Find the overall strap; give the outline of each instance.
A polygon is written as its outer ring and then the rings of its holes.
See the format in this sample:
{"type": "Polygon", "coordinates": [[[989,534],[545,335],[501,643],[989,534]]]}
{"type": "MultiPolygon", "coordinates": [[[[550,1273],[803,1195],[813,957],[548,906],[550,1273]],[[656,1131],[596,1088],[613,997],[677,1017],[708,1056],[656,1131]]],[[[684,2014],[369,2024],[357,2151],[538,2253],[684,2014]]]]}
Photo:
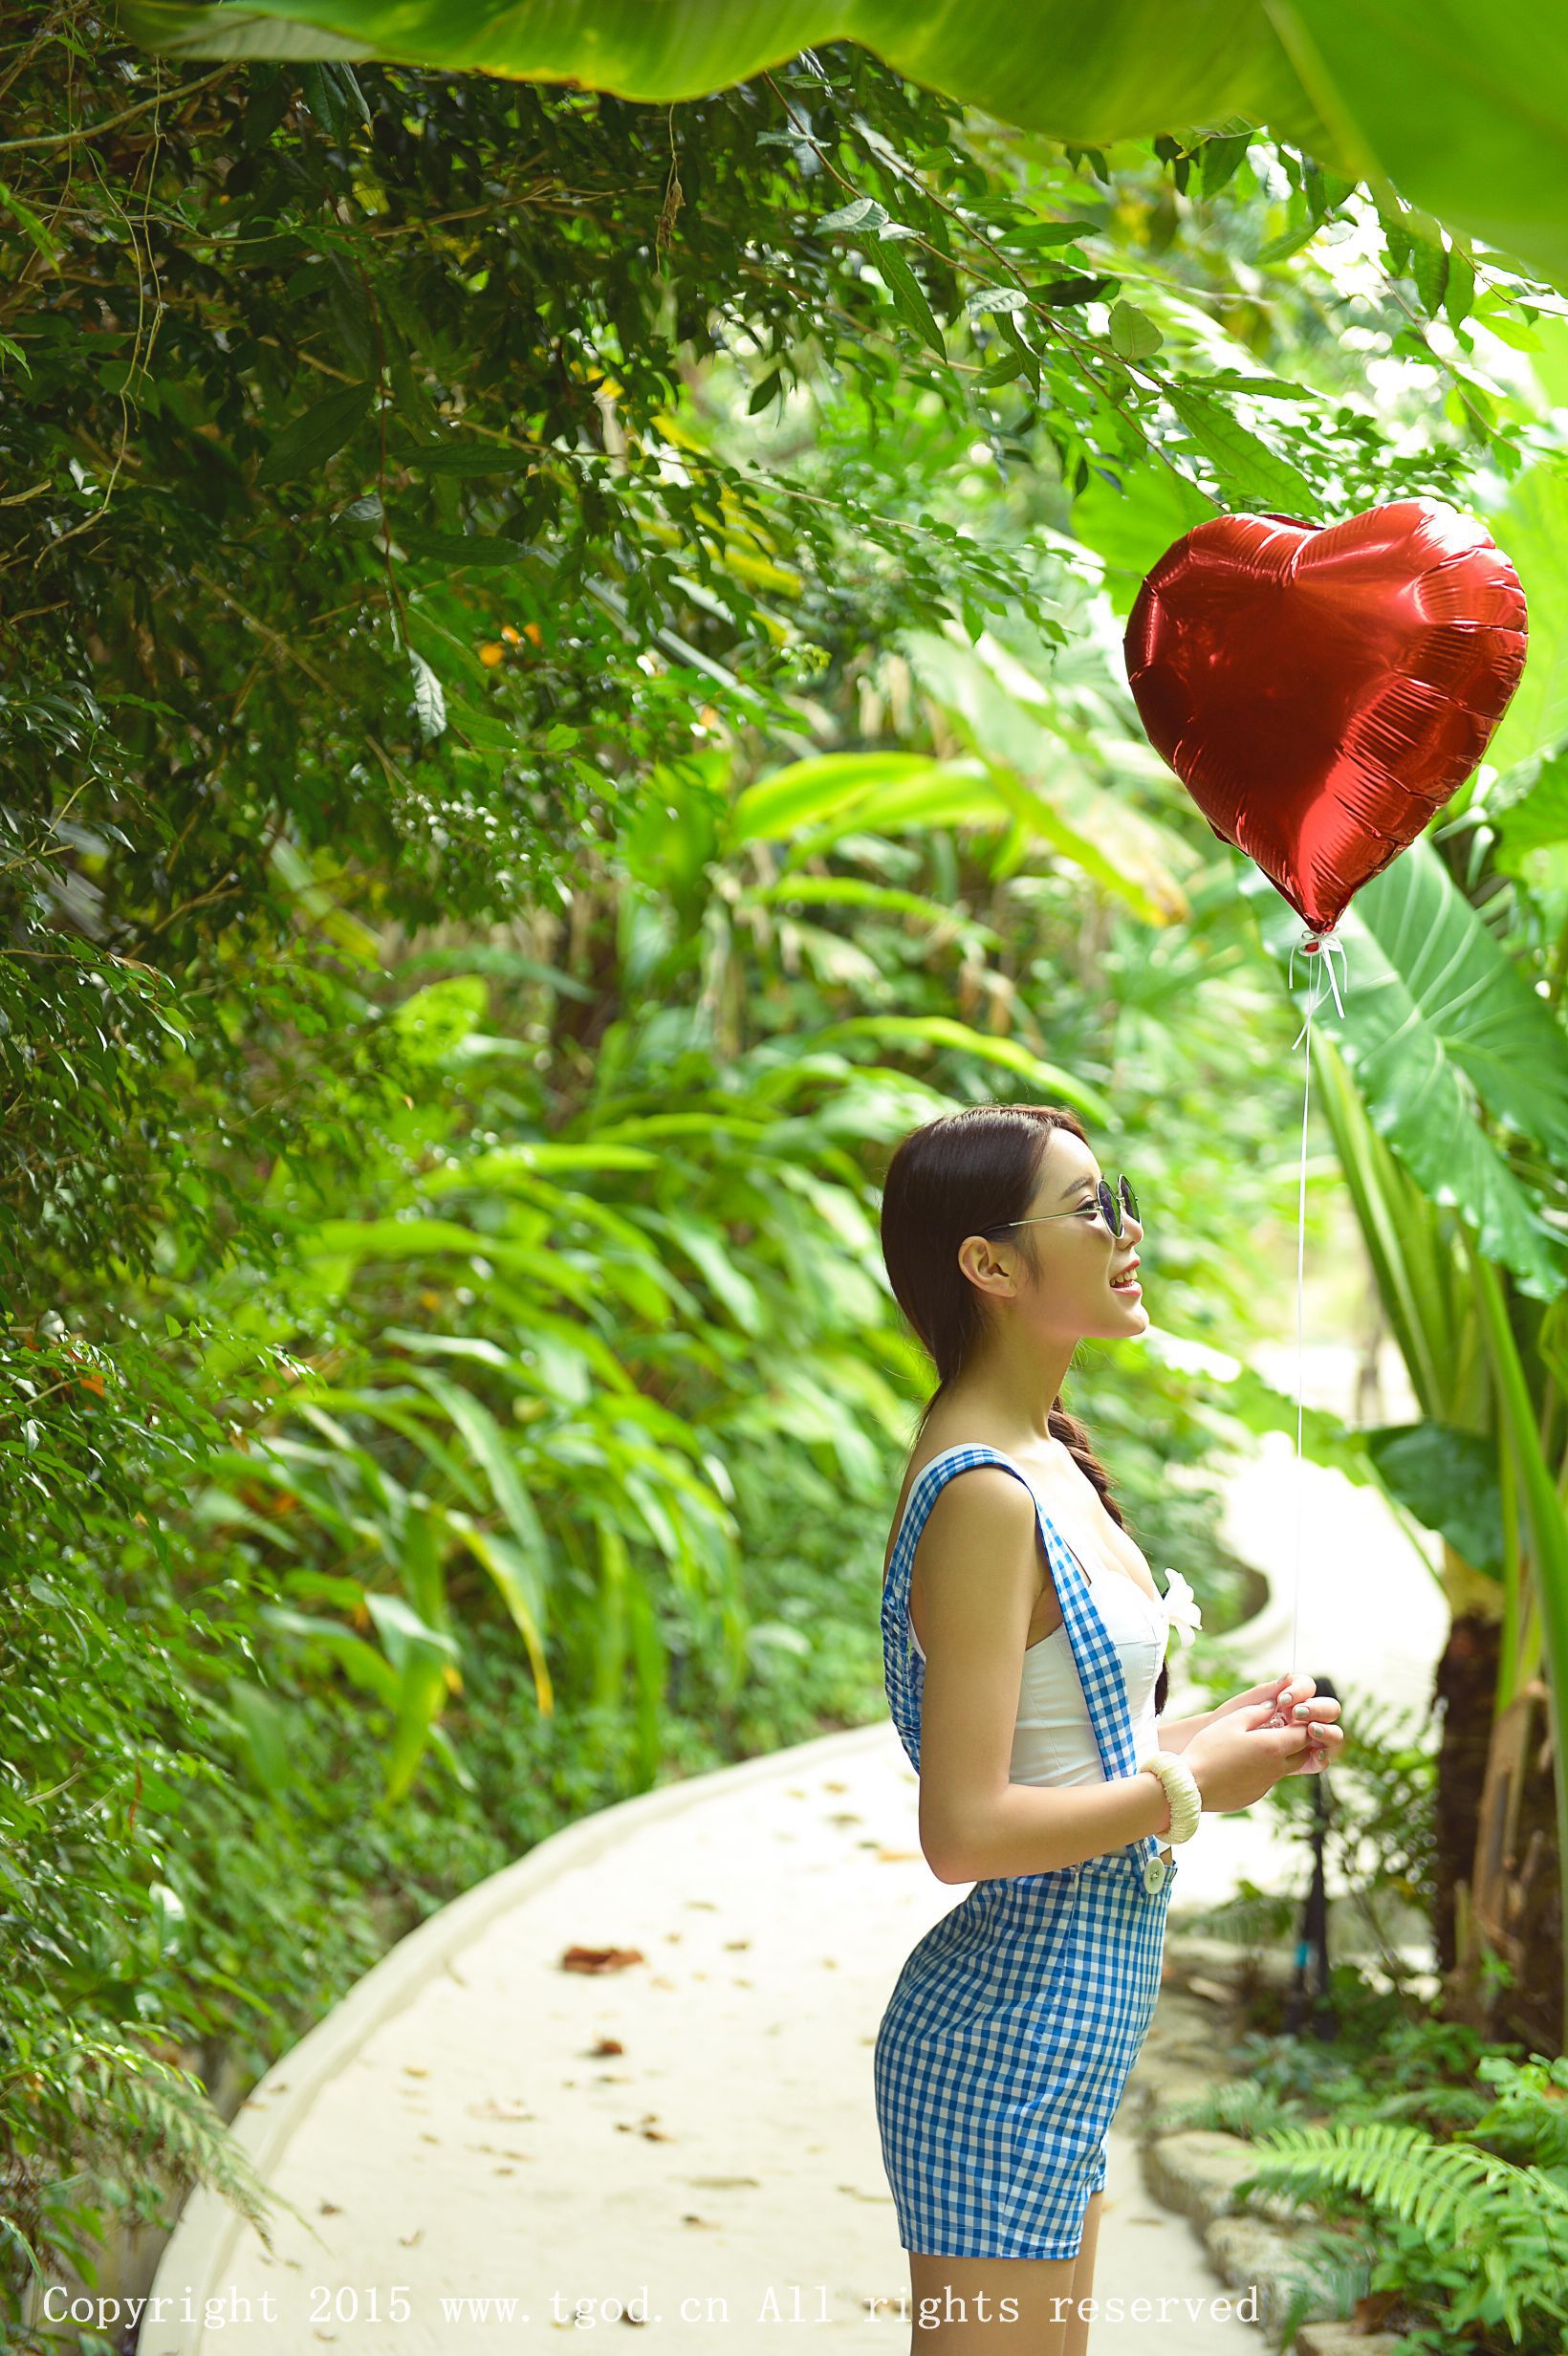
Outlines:
{"type": "MultiPolygon", "coordinates": [[[[920,1766],[920,1721],[926,1667],[914,1644],[907,1609],[915,1550],[936,1499],[951,1479],[971,1468],[990,1464],[1013,1475],[1030,1493],[1106,1779],[1131,1776],[1137,1771],[1134,1734],[1121,1661],[1080,1565],[1044,1509],[1027,1472],[1001,1451],[980,1444],[960,1444],[942,1452],[924,1468],[912,1486],[883,1586],[881,1612],[885,1686],[890,1711],[904,1748],[918,1774],[920,1766]]],[[[1143,1863],[1157,1854],[1158,1843],[1149,1835],[1126,1845],[1143,1863]]]]}

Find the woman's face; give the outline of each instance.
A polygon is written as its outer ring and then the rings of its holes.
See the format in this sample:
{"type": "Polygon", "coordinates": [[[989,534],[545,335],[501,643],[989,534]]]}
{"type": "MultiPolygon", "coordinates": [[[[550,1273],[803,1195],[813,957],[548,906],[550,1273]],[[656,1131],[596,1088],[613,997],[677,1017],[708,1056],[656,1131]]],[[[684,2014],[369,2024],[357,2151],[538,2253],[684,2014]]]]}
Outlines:
{"type": "Polygon", "coordinates": [[[960,1263],[983,1292],[1011,1302],[1012,1312],[1044,1340],[1058,1342],[1085,1337],[1115,1339],[1144,1330],[1149,1321],[1139,1287],[1113,1289],[1112,1278],[1123,1274],[1137,1258],[1143,1225],[1123,1210],[1122,1235],[1112,1236],[1096,1188],[1103,1172],[1091,1148],[1069,1131],[1056,1129],[1049,1137],[1031,1199],[1022,1216],[1036,1224],[1011,1228],[991,1238],[969,1237],[960,1252],[960,1263]],[[1037,1272],[1034,1275],[1020,1246],[1031,1248],[1037,1272]]]}

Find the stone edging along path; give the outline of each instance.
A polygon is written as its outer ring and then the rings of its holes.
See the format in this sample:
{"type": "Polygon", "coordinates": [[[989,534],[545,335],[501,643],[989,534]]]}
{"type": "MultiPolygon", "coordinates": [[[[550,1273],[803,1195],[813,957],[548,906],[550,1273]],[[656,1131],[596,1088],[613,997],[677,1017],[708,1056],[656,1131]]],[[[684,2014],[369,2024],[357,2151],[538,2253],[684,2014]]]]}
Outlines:
{"type": "MultiPolygon", "coordinates": [[[[1244,2137],[1214,2129],[1170,2127],[1164,2115],[1174,2106],[1200,2098],[1229,2076],[1225,2059],[1244,2023],[1242,2009],[1223,1980],[1237,1952],[1224,1942],[1167,1931],[1165,1978],[1153,2022],[1127,2088],[1122,2117],[1140,2138],[1144,2184],[1161,2206],[1187,2216],[1221,2279],[1237,2289],[1255,2287],[1257,2320],[1273,2343],[1294,2292],[1312,2278],[1296,2257],[1299,2245],[1315,2230],[1280,2196],[1258,2193],[1240,2204],[1233,2189],[1253,2168],[1257,2149],[1244,2137]]],[[[1351,2323],[1323,2317],[1319,2299],[1316,2317],[1302,2325],[1292,2343],[1292,2356],[1389,2356],[1398,2335],[1359,2332],[1351,2323]]],[[[1283,1980],[1291,1959],[1281,1952],[1269,1956],[1266,1967],[1283,1980]]]]}

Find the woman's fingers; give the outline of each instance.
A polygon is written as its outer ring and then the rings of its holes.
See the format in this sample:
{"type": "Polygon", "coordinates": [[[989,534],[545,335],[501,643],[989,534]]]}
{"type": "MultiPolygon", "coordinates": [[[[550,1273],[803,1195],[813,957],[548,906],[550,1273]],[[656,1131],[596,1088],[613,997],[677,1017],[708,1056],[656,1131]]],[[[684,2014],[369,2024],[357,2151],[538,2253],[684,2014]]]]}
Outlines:
{"type": "Polygon", "coordinates": [[[1345,1739],[1343,1729],[1315,1723],[1310,1729],[1310,1740],[1302,1758],[1293,1764],[1289,1773],[1318,1773],[1342,1751],[1345,1739]]]}
{"type": "Polygon", "coordinates": [[[1270,1682],[1274,1696],[1273,1704],[1274,1715],[1270,1722],[1276,1725],[1290,1722],[1295,1712],[1316,1693],[1316,1681],[1308,1675],[1282,1673],[1270,1682]]]}
{"type": "Polygon", "coordinates": [[[1292,1708],[1292,1716],[1296,1722],[1325,1723],[1339,1716],[1340,1706],[1338,1698],[1320,1697],[1296,1702],[1292,1708]]]}

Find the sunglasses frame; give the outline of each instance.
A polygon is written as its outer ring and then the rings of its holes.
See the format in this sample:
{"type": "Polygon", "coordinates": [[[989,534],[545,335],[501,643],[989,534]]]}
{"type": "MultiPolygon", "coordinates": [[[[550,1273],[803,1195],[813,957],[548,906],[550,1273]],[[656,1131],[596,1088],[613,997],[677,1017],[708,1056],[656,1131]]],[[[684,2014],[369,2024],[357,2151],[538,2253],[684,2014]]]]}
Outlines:
{"type": "MultiPolygon", "coordinates": [[[[1097,1189],[1097,1204],[1114,1238],[1120,1240],[1123,1225],[1122,1213],[1137,1221],[1140,1217],[1136,1194],[1124,1173],[1119,1172],[1117,1187],[1114,1194],[1107,1180],[1101,1178],[1097,1189]]],[[[1081,1216],[1089,1206],[1080,1204],[1069,1211],[1001,1223],[983,1232],[990,1233],[1027,1224],[1046,1223],[1056,1219],[1081,1216]]]]}

